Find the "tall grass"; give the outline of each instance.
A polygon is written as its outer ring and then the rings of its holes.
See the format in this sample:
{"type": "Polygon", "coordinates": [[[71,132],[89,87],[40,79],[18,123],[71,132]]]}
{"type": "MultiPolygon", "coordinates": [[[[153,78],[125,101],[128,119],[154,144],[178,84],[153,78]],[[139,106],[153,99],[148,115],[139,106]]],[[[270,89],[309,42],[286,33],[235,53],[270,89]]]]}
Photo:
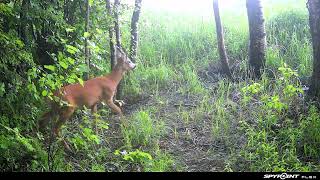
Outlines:
{"type": "MultiPolygon", "coordinates": [[[[165,85],[164,80],[168,82],[174,81],[179,72],[183,72],[183,67],[192,65],[194,69],[201,69],[201,67],[207,67],[209,63],[214,63],[219,62],[219,57],[217,51],[215,26],[213,16],[203,16],[195,14],[152,11],[145,9],[141,15],[140,26],[140,35],[138,59],[139,66],[133,76],[135,84],[141,83],[140,87],[146,87],[151,90],[158,84],[165,85]],[[165,76],[164,71],[168,72],[165,76]],[[157,70],[159,75],[155,74],[157,70]]],[[[298,70],[301,75],[306,76],[310,75],[312,64],[311,47],[307,11],[305,7],[304,1],[300,0],[293,2],[289,0],[285,1],[277,1],[269,0],[263,2],[266,21],[267,38],[268,42],[267,57],[267,68],[275,70],[285,62],[291,67],[298,70]]],[[[236,63],[246,64],[248,56],[248,26],[245,2],[235,1],[238,7],[226,7],[221,9],[222,20],[225,31],[226,48],[232,65],[236,63]]],[[[129,32],[124,29],[124,35],[125,39],[129,39],[129,32]]],[[[136,92],[141,92],[142,90],[136,87],[136,92]]],[[[245,66],[240,66],[244,70],[245,66]]]]}

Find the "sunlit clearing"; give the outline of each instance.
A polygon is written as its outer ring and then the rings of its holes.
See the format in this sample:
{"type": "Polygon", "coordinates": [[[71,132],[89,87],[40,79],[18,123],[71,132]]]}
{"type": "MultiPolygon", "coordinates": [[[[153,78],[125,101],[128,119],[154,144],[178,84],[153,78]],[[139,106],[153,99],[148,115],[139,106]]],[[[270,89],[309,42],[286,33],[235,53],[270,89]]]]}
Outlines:
{"type": "MultiPolygon", "coordinates": [[[[164,11],[182,13],[197,13],[199,16],[212,15],[212,9],[213,0],[144,0],[143,3],[143,8],[147,10],[156,11],[164,11]]],[[[245,0],[219,0],[219,5],[221,9],[237,10],[238,7],[241,6],[245,5],[245,0]]],[[[125,0],[124,2],[128,3],[129,4],[133,4],[133,0],[125,0]]]]}

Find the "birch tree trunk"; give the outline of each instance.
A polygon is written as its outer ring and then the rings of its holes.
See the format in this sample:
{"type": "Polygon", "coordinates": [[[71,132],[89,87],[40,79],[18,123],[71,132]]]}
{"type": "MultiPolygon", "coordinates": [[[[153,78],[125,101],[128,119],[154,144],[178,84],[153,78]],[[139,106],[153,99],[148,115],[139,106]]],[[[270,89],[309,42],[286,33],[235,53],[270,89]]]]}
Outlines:
{"type": "Polygon", "coordinates": [[[108,15],[108,19],[109,19],[111,23],[109,23],[109,30],[108,28],[109,34],[109,38],[110,54],[111,69],[112,71],[116,63],[115,60],[115,53],[114,36],[114,27],[113,18],[114,20],[113,16],[110,0],[106,0],[106,7],[108,15]]]}
{"type": "Polygon", "coordinates": [[[114,3],[114,10],[115,26],[116,41],[116,45],[120,48],[121,48],[121,35],[120,31],[119,16],[120,0],[115,0],[114,3]]]}
{"type": "MultiPolygon", "coordinates": [[[[89,79],[90,73],[90,59],[89,55],[90,51],[89,53],[88,42],[88,37],[85,37],[85,61],[87,65],[88,69],[88,71],[85,78],[88,79],[89,79]]],[[[85,28],[85,32],[89,32],[90,20],[90,7],[89,0],[87,0],[86,3],[86,11],[85,28]]]]}
{"type": "MultiPolygon", "coordinates": [[[[119,16],[120,0],[115,0],[114,3],[114,17],[115,27],[114,25],[115,29],[116,41],[116,47],[114,48],[121,48],[121,36],[120,31],[119,16]]],[[[121,99],[122,95],[122,80],[121,80],[118,85],[116,95],[116,99],[121,99]]]]}
{"type": "Polygon", "coordinates": [[[142,0],[135,0],[135,6],[133,14],[131,20],[131,37],[130,54],[130,58],[133,63],[137,62],[136,61],[137,56],[138,40],[138,22],[140,17],[141,7],[142,0]]]}

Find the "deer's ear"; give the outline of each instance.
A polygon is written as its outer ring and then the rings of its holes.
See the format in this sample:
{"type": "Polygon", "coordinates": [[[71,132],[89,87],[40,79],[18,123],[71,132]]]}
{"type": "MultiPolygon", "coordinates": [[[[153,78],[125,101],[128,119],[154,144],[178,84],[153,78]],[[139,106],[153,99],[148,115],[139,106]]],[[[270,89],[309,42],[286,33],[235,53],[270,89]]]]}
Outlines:
{"type": "Polygon", "coordinates": [[[115,54],[116,58],[116,61],[117,65],[118,63],[123,64],[124,60],[124,58],[122,52],[117,49],[116,50],[115,54]]]}
{"type": "Polygon", "coordinates": [[[116,46],[115,50],[115,54],[116,58],[122,58],[123,56],[123,52],[121,48],[117,46],[116,46]]]}
{"type": "Polygon", "coordinates": [[[122,58],[122,54],[120,50],[117,48],[115,50],[115,55],[117,59],[122,58]]]}

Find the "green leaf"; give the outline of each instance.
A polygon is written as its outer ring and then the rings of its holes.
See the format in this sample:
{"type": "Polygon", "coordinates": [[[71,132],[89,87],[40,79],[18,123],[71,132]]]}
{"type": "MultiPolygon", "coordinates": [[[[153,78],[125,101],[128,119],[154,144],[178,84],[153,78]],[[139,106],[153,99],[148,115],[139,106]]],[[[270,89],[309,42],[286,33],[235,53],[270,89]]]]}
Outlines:
{"type": "Polygon", "coordinates": [[[114,155],[120,155],[120,150],[116,150],[114,153],[114,155]]]}
{"type": "Polygon", "coordinates": [[[0,86],[0,97],[2,97],[4,95],[5,91],[5,87],[4,83],[1,83],[0,86]]]}
{"type": "Polygon", "coordinates": [[[77,71],[80,72],[89,72],[89,69],[87,65],[85,64],[81,64],[77,67],[77,71]]]}
{"type": "Polygon", "coordinates": [[[84,32],[84,37],[87,38],[91,35],[90,34],[89,32],[84,32]]]}
{"type": "Polygon", "coordinates": [[[99,126],[99,127],[103,129],[109,129],[109,127],[108,123],[101,123],[97,125],[99,126]]]}
{"type": "Polygon", "coordinates": [[[58,61],[62,61],[64,58],[64,54],[63,56],[62,52],[58,52],[58,61]]]}
{"type": "Polygon", "coordinates": [[[90,140],[94,141],[96,144],[100,144],[100,140],[98,136],[96,135],[91,135],[90,138],[90,140]]]}
{"type": "Polygon", "coordinates": [[[67,82],[71,84],[75,83],[75,80],[73,78],[69,78],[68,77],[67,82]]]}
{"type": "Polygon", "coordinates": [[[69,75],[69,77],[75,79],[75,80],[79,77],[75,74],[73,73],[69,75]]]}
{"type": "Polygon", "coordinates": [[[62,68],[67,69],[68,67],[68,66],[65,62],[61,61],[59,63],[61,67],[64,67],[62,68]]]}
{"type": "Polygon", "coordinates": [[[55,66],[51,65],[44,65],[44,68],[49,69],[47,70],[55,71],[55,66]]]}
{"type": "Polygon", "coordinates": [[[47,96],[48,92],[45,90],[42,91],[42,96],[47,96]]]}
{"type": "Polygon", "coordinates": [[[66,44],[67,42],[67,40],[62,38],[60,38],[61,43],[66,44]]]}
{"type": "Polygon", "coordinates": [[[127,155],[126,154],[123,158],[124,160],[129,161],[129,160],[133,162],[134,160],[131,156],[127,155]]]}
{"type": "Polygon", "coordinates": [[[75,59],[74,59],[70,57],[67,58],[67,59],[69,63],[73,65],[75,63],[75,59]]]}
{"type": "Polygon", "coordinates": [[[83,86],[84,86],[84,82],[81,78],[77,78],[78,82],[83,86]]]}
{"type": "Polygon", "coordinates": [[[98,34],[102,34],[103,32],[101,29],[97,28],[96,29],[96,30],[98,34]]]}
{"type": "Polygon", "coordinates": [[[70,45],[66,45],[66,49],[68,53],[69,52],[70,54],[74,54],[79,51],[78,50],[76,47],[70,45]]]}
{"type": "Polygon", "coordinates": [[[94,0],[89,0],[89,6],[92,6],[94,2],[94,0]]]}
{"type": "Polygon", "coordinates": [[[66,32],[73,32],[75,29],[76,28],[66,28],[66,32]]]}
{"type": "Polygon", "coordinates": [[[24,45],[24,43],[20,40],[16,40],[16,43],[19,48],[22,48],[24,45]]]}
{"type": "Polygon", "coordinates": [[[23,137],[19,137],[19,135],[17,138],[20,142],[22,144],[26,147],[27,150],[32,152],[36,150],[35,149],[32,145],[33,144],[30,144],[28,139],[23,137]]]}

